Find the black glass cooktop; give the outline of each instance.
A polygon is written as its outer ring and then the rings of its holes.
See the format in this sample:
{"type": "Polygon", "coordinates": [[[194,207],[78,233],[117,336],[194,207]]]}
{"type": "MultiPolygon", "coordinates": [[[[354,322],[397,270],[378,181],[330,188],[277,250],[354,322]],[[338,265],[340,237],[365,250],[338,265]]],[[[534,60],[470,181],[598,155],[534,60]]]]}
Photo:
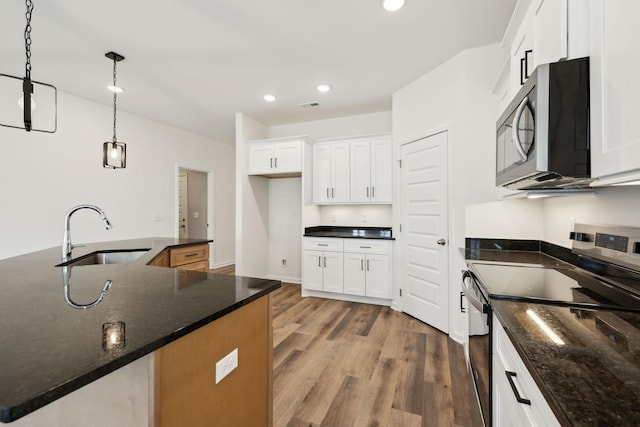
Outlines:
{"type": "Polygon", "coordinates": [[[640,311],[640,297],[596,278],[572,267],[564,268],[547,268],[540,266],[489,264],[473,263],[473,267],[488,297],[495,299],[504,299],[533,302],[539,302],[588,307],[604,307],[612,309],[640,311]]]}

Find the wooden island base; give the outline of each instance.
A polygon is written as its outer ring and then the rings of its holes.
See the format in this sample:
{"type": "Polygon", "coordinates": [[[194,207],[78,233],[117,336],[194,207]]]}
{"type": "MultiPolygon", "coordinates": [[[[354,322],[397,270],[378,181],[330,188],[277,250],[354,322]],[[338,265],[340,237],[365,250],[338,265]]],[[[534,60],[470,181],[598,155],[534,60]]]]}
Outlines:
{"type": "Polygon", "coordinates": [[[154,353],[155,366],[154,397],[154,425],[158,427],[189,426],[247,426],[272,426],[272,306],[271,295],[267,295],[161,348],[154,353]],[[216,362],[237,348],[238,350],[238,367],[216,385],[216,362]]]}

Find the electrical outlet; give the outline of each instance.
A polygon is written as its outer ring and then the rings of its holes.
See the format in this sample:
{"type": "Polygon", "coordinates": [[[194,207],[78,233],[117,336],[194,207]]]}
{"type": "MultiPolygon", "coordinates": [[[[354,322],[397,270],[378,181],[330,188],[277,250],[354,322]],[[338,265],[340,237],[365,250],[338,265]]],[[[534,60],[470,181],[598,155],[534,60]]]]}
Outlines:
{"type": "Polygon", "coordinates": [[[286,266],[285,267],[287,266],[287,261],[286,259],[282,259],[282,266],[286,266]]]}
{"type": "Polygon", "coordinates": [[[231,352],[217,362],[216,363],[216,384],[217,384],[234,370],[238,367],[238,349],[236,348],[231,352]]]}

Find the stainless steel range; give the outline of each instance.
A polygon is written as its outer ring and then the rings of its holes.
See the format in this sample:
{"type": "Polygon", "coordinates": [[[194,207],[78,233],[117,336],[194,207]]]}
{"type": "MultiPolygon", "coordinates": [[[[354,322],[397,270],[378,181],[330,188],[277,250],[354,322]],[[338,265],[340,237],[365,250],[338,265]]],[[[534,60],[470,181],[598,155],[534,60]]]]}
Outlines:
{"type": "MultiPolygon", "coordinates": [[[[492,335],[491,326],[491,300],[508,300],[526,303],[537,303],[571,307],[576,314],[593,310],[604,310],[616,312],[640,312],[640,228],[576,224],[575,231],[571,233],[572,244],[571,263],[549,266],[540,264],[487,262],[478,259],[470,263],[470,270],[463,272],[463,287],[466,297],[482,320],[470,316],[469,333],[469,353],[470,365],[485,425],[491,425],[491,386],[492,382],[491,361],[492,335]]],[[[602,332],[606,332],[612,341],[624,342],[626,334],[610,326],[616,322],[603,322],[601,318],[597,328],[602,332]]]]}

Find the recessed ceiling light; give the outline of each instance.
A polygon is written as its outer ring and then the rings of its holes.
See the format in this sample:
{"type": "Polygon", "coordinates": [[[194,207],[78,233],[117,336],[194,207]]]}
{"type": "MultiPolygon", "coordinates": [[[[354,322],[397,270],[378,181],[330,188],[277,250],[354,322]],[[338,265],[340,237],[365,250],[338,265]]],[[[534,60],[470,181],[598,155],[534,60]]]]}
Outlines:
{"type": "Polygon", "coordinates": [[[327,92],[332,88],[329,85],[325,84],[321,84],[317,86],[317,90],[320,92],[327,92]]]}
{"type": "Polygon", "coordinates": [[[390,11],[396,11],[400,9],[404,6],[405,2],[405,0],[384,0],[383,2],[383,6],[385,10],[390,11]]]}
{"type": "Polygon", "coordinates": [[[277,99],[275,95],[267,94],[265,95],[264,95],[263,99],[268,102],[273,102],[277,99]]]}
{"type": "Polygon", "coordinates": [[[112,85],[108,85],[107,88],[110,91],[116,93],[120,93],[124,92],[124,88],[118,86],[112,85]]]}

